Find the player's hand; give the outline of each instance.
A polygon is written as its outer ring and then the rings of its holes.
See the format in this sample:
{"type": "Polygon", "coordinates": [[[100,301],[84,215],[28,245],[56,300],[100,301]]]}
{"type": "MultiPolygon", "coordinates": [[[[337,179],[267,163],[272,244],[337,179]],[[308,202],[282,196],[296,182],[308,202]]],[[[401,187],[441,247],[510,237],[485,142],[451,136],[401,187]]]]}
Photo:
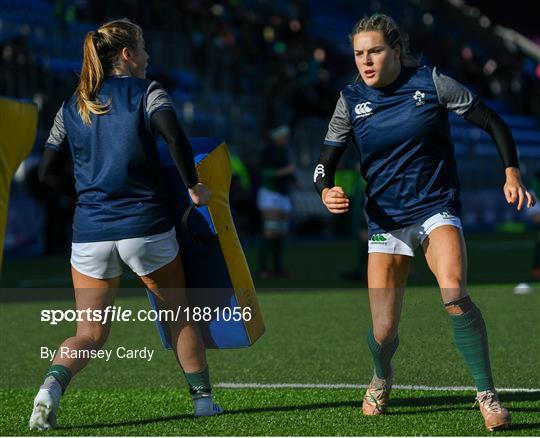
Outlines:
{"type": "Polygon", "coordinates": [[[525,201],[528,209],[536,204],[536,197],[526,189],[521,180],[519,169],[514,167],[505,168],[506,180],[503,189],[506,200],[509,204],[513,204],[517,202],[517,210],[520,211],[525,201]]]}
{"type": "Polygon", "coordinates": [[[197,206],[204,206],[209,204],[211,196],[211,192],[203,183],[198,183],[192,187],[188,189],[189,194],[193,203],[197,206]]]}
{"type": "Polygon", "coordinates": [[[324,204],[331,213],[336,214],[342,214],[348,212],[349,208],[349,200],[343,191],[342,187],[336,186],[330,189],[325,188],[322,193],[322,200],[324,204]]]}

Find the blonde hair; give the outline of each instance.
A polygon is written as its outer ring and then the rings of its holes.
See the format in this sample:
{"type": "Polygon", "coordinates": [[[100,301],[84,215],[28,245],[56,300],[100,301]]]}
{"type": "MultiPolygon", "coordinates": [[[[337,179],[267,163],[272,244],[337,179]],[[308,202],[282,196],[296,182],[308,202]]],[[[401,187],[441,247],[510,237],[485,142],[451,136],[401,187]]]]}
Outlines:
{"type": "Polygon", "coordinates": [[[111,100],[103,103],[97,100],[97,95],[101,87],[104,77],[112,73],[117,65],[120,51],[125,47],[135,50],[139,39],[143,37],[142,28],[125,18],[106,23],[98,29],[87,33],[83,44],[83,62],[78,86],[76,90],[76,100],[79,114],[86,125],[91,125],[90,113],[101,115],[110,112],[111,100]]]}
{"type": "Polygon", "coordinates": [[[415,66],[419,65],[418,60],[410,54],[407,35],[403,34],[396,22],[388,15],[376,13],[370,16],[365,16],[355,24],[349,38],[352,46],[354,36],[362,32],[378,31],[382,34],[386,43],[393,49],[399,46],[400,50],[400,61],[402,65],[409,66],[415,66]]]}

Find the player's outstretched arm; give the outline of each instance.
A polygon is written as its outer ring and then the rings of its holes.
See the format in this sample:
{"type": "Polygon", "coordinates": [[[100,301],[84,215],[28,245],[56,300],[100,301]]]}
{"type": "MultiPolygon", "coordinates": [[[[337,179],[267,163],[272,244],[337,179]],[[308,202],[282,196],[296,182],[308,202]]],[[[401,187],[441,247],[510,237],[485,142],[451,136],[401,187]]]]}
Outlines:
{"type": "Polygon", "coordinates": [[[163,137],[169,146],[169,150],[177,168],[194,204],[198,206],[209,204],[211,194],[209,189],[203,184],[198,182],[198,177],[193,158],[191,146],[176,117],[176,113],[172,110],[160,110],[151,115],[151,123],[152,129],[163,137]]]}
{"type": "Polygon", "coordinates": [[[527,190],[521,179],[516,145],[509,127],[500,116],[480,101],[474,108],[465,115],[465,120],[485,130],[493,139],[505,168],[506,181],[503,188],[504,195],[508,203],[513,204],[517,202],[517,209],[520,211],[525,201],[528,209],[537,203],[534,195],[527,190]]]}
{"type": "Polygon", "coordinates": [[[335,172],[340,159],[344,153],[345,147],[324,146],[322,150],[314,172],[314,181],[315,187],[321,197],[323,203],[332,214],[342,214],[347,212],[349,208],[349,200],[341,187],[334,186],[334,182],[335,172]]]}

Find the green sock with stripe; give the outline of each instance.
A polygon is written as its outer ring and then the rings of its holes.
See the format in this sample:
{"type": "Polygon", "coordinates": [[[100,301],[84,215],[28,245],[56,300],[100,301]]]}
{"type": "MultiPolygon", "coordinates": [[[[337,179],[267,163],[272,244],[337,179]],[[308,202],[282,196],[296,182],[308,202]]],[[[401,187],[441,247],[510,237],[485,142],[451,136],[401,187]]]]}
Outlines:
{"type": "Polygon", "coordinates": [[[490,363],[486,326],[480,311],[473,303],[472,308],[466,312],[460,315],[450,315],[453,328],[454,339],[457,347],[463,357],[469,368],[478,391],[494,390],[494,387],[490,363]]]}
{"type": "Polygon", "coordinates": [[[382,344],[382,345],[377,342],[374,336],[373,329],[370,328],[367,335],[368,346],[372,354],[376,376],[381,379],[386,379],[390,376],[392,371],[391,366],[391,360],[399,345],[399,339],[397,335],[395,339],[388,343],[382,344]]]}
{"type": "Polygon", "coordinates": [[[52,377],[58,381],[62,389],[64,393],[72,377],[71,371],[67,367],[57,364],[53,364],[49,369],[45,377],[45,379],[52,377]]]}
{"type": "Polygon", "coordinates": [[[204,393],[211,393],[211,389],[209,373],[208,364],[204,369],[198,372],[192,373],[184,373],[189,386],[189,390],[191,395],[196,395],[204,393]]]}

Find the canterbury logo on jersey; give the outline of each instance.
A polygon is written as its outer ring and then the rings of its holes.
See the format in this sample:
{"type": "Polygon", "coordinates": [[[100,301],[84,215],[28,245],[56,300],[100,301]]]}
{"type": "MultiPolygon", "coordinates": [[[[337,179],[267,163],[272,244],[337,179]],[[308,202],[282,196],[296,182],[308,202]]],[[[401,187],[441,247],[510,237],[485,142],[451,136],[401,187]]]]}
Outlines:
{"type": "Polygon", "coordinates": [[[361,118],[366,117],[372,114],[371,102],[364,102],[355,106],[355,113],[358,115],[356,116],[361,118]]]}
{"type": "Polygon", "coordinates": [[[323,164],[318,164],[315,169],[313,177],[314,182],[316,182],[318,176],[325,177],[325,169],[323,164]]]}

